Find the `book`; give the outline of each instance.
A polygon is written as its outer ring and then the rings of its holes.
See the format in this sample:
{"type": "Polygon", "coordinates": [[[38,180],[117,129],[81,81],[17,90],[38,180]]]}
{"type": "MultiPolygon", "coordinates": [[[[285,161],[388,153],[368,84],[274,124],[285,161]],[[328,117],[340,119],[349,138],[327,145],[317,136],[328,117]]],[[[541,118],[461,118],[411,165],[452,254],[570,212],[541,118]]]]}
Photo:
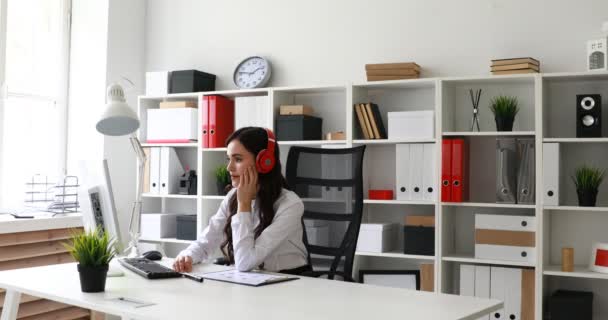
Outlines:
{"type": "Polygon", "coordinates": [[[386,139],[387,137],[387,132],[383,122],[379,108],[377,104],[371,103],[371,110],[374,116],[379,133],[379,135],[381,139],[386,139]]]}
{"type": "Polygon", "coordinates": [[[367,76],[389,76],[393,75],[412,76],[418,76],[420,72],[415,69],[407,68],[402,68],[400,69],[382,69],[374,70],[374,69],[366,71],[367,76]]]}
{"type": "Polygon", "coordinates": [[[518,69],[520,70],[515,70],[497,71],[493,71],[492,74],[495,75],[500,75],[519,74],[534,73],[538,73],[538,71],[533,69],[518,69]]]}
{"type": "Polygon", "coordinates": [[[377,122],[371,109],[371,104],[367,102],[364,106],[364,109],[367,114],[367,115],[370,120],[371,128],[375,138],[378,139],[382,138],[380,135],[379,130],[378,132],[377,122]]]}
{"type": "Polygon", "coordinates": [[[540,62],[537,60],[533,58],[529,57],[522,57],[518,58],[500,59],[491,60],[493,66],[507,65],[512,64],[527,63],[536,64],[534,65],[540,66],[540,62]]]}
{"type": "Polygon", "coordinates": [[[365,125],[365,121],[362,114],[361,109],[359,104],[355,104],[354,107],[359,123],[361,131],[365,139],[367,140],[371,139],[368,132],[367,131],[365,125]]]}
{"type": "Polygon", "coordinates": [[[234,269],[232,270],[204,273],[190,273],[196,276],[201,277],[205,279],[214,280],[233,283],[251,286],[260,286],[298,279],[298,277],[267,273],[259,271],[241,272],[234,269]]]}
{"type": "Polygon", "coordinates": [[[370,139],[376,139],[376,136],[375,136],[371,127],[371,123],[364,106],[363,104],[359,104],[363,118],[364,119],[365,127],[368,133],[370,139]]]}
{"type": "Polygon", "coordinates": [[[159,103],[159,107],[160,109],[169,108],[197,108],[197,102],[195,101],[164,101],[159,103]]]}
{"type": "Polygon", "coordinates": [[[392,80],[411,79],[416,79],[420,77],[417,75],[410,76],[396,75],[377,76],[367,75],[367,80],[370,81],[375,81],[392,80]]]}
{"type": "Polygon", "coordinates": [[[536,65],[528,63],[521,63],[519,64],[503,65],[497,66],[493,66],[491,67],[491,71],[502,71],[511,70],[528,69],[532,69],[538,71],[539,71],[539,67],[536,65]]]}
{"type": "Polygon", "coordinates": [[[420,70],[420,66],[413,62],[408,62],[404,63],[394,63],[372,64],[366,64],[365,67],[366,71],[369,70],[376,70],[397,69],[414,69],[419,72],[420,70]]]}

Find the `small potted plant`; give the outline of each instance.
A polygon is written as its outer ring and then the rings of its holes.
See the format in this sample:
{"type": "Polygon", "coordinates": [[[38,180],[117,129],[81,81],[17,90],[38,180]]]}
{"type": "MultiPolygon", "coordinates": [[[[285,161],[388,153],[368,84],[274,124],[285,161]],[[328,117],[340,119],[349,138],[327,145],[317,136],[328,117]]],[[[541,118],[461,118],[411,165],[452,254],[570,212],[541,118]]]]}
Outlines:
{"type": "Polygon", "coordinates": [[[490,108],[494,115],[497,129],[497,131],[512,131],[514,121],[516,115],[519,111],[518,103],[518,99],[516,97],[506,96],[501,95],[492,99],[490,103],[490,108]]]}
{"type": "Polygon", "coordinates": [[[225,165],[220,165],[222,166],[218,166],[215,170],[216,182],[217,189],[219,195],[226,195],[231,188],[231,181],[230,174],[227,169],[225,165]]]}
{"type": "Polygon", "coordinates": [[[71,255],[78,263],[77,267],[80,278],[81,290],[84,292],[103,292],[105,288],[106,279],[110,261],[114,258],[118,249],[114,240],[107,232],[98,228],[92,231],[73,233],[69,243],[65,243],[64,245],[71,255]]]}
{"type": "Polygon", "coordinates": [[[595,207],[598,191],[598,189],[604,178],[605,170],[601,170],[596,168],[585,166],[583,166],[576,169],[575,175],[571,177],[576,187],[577,194],[578,196],[579,206],[591,207],[595,207]]]}

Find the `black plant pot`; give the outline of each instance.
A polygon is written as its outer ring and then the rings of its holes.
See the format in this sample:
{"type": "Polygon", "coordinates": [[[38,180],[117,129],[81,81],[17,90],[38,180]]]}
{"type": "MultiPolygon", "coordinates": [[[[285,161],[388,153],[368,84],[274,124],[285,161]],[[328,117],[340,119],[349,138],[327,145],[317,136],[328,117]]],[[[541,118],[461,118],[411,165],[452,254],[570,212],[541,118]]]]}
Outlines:
{"type": "Polygon", "coordinates": [[[107,275],[109,265],[92,267],[88,266],[82,266],[78,263],[77,268],[79,273],[80,279],[81,288],[82,292],[101,292],[105,291],[105,287],[107,275]]]}
{"type": "Polygon", "coordinates": [[[497,130],[498,131],[512,131],[514,122],[514,117],[506,117],[496,116],[495,119],[497,130]]]}
{"type": "Polygon", "coordinates": [[[223,184],[225,183],[216,180],[216,185],[218,194],[221,195],[226,195],[230,189],[228,184],[223,184]]]}
{"type": "Polygon", "coordinates": [[[578,199],[579,203],[579,206],[588,207],[595,207],[598,191],[597,189],[595,190],[577,190],[578,199]]]}

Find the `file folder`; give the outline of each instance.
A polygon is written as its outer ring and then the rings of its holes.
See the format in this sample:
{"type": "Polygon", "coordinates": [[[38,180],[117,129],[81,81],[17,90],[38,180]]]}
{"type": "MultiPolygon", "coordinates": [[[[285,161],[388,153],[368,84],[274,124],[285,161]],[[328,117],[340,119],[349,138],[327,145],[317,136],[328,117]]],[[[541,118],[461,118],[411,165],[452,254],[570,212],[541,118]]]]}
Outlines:
{"type": "Polygon", "coordinates": [[[453,202],[462,202],[468,200],[468,186],[467,153],[466,145],[464,139],[452,139],[452,158],[451,197],[453,202]]]}
{"type": "Polygon", "coordinates": [[[397,144],[396,147],[396,195],[397,200],[411,200],[410,187],[410,144],[397,144]]]}
{"type": "Polygon", "coordinates": [[[149,193],[154,194],[160,194],[160,164],[161,158],[160,156],[161,148],[157,147],[153,147],[155,148],[150,148],[150,152],[149,165],[150,169],[149,178],[149,193]]]}
{"type": "Polygon", "coordinates": [[[462,296],[471,296],[471,297],[475,296],[475,265],[464,265],[464,264],[460,266],[460,290],[459,295],[462,296]]]}
{"type": "Polygon", "coordinates": [[[423,174],[423,200],[434,201],[436,198],[437,191],[436,184],[436,173],[435,166],[436,162],[435,151],[435,144],[423,144],[423,167],[424,165],[423,174]]]}
{"type": "Polygon", "coordinates": [[[202,134],[201,139],[202,147],[205,148],[209,148],[209,100],[210,96],[203,96],[202,99],[203,101],[201,105],[201,118],[202,134]]]}
{"type": "Polygon", "coordinates": [[[424,144],[410,144],[410,174],[411,184],[410,188],[411,196],[411,200],[423,200],[423,187],[424,165],[424,144]]]}
{"type": "Polygon", "coordinates": [[[518,139],[517,141],[520,152],[520,162],[518,167],[517,188],[517,203],[522,204],[535,204],[535,143],[533,138],[526,138],[524,139],[518,139]]]}
{"type": "Polygon", "coordinates": [[[515,204],[517,197],[516,193],[517,185],[517,157],[516,140],[512,138],[497,138],[496,157],[496,203],[510,203],[515,204]]]}
{"type": "Polygon", "coordinates": [[[452,180],[451,176],[452,168],[451,170],[452,162],[452,139],[444,139],[442,142],[442,159],[441,182],[441,202],[452,202],[451,188],[451,180],[452,180]]]}
{"type": "Polygon", "coordinates": [[[560,193],[559,184],[560,160],[560,147],[559,143],[543,143],[543,174],[544,186],[543,199],[544,205],[553,206],[559,206],[559,191],[560,193]]]}
{"type": "Polygon", "coordinates": [[[215,148],[226,147],[225,141],[234,130],[234,102],[231,100],[222,96],[209,96],[208,105],[208,122],[209,148],[215,148]]]}
{"type": "Polygon", "coordinates": [[[522,269],[516,268],[504,268],[503,271],[505,281],[504,285],[505,293],[504,306],[505,312],[504,319],[521,319],[521,315],[522,293],[522,269]]]}
{"type": "MultiPolygon", "coordinates": [[[[477,265],[475,268],[475,297],[484,298],[490,298],[490,266],[481,266],[477,265]]],[[[485,315],[477,319],[480,320],[489,320],[491,316],[485,315]]]]}
{"type": "MultiPolygon", "coordinates": [[[[505,281],[506,283],[504,268],[498,267],[491,267],[490,272],[490,284],[491,282],[490,291],[490,298],[500,300],[505,302],[505,281]]],[[[504,320],[509,319],[505,315],[505,308],[504,304],[502,308],[498,310],[493,313],[494,319],[504,320]]]]}
{"type": "Polygon", "coordinates": [[[180,161],[174,148],[170,147],[162,147],[160,151],[160,194],[164,195],[173,194],[177,194],[179,186],[179,178],[184,172],[183,168],[180,161]]]}

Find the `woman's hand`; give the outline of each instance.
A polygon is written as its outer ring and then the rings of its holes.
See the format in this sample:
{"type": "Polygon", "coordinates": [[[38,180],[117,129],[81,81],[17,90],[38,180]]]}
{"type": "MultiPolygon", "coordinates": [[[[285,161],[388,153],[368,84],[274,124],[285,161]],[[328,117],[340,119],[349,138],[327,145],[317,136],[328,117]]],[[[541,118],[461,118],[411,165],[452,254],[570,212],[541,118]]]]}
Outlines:
{"type": "Polygon", "coordinates": [[[173,269],[178,272],[191,272],[192,270],[192,257],[190,256],[178,256],[174,261],[173,265],[173,269]]]}
{"type": "Polygon", "coordinates": [[[255,198],[257,193],[258,185],[258,174],[254,166],[252,166],[247,168],[241,176],[237,189],[238,212],[251,212],[251,203],[255,198]]]}

